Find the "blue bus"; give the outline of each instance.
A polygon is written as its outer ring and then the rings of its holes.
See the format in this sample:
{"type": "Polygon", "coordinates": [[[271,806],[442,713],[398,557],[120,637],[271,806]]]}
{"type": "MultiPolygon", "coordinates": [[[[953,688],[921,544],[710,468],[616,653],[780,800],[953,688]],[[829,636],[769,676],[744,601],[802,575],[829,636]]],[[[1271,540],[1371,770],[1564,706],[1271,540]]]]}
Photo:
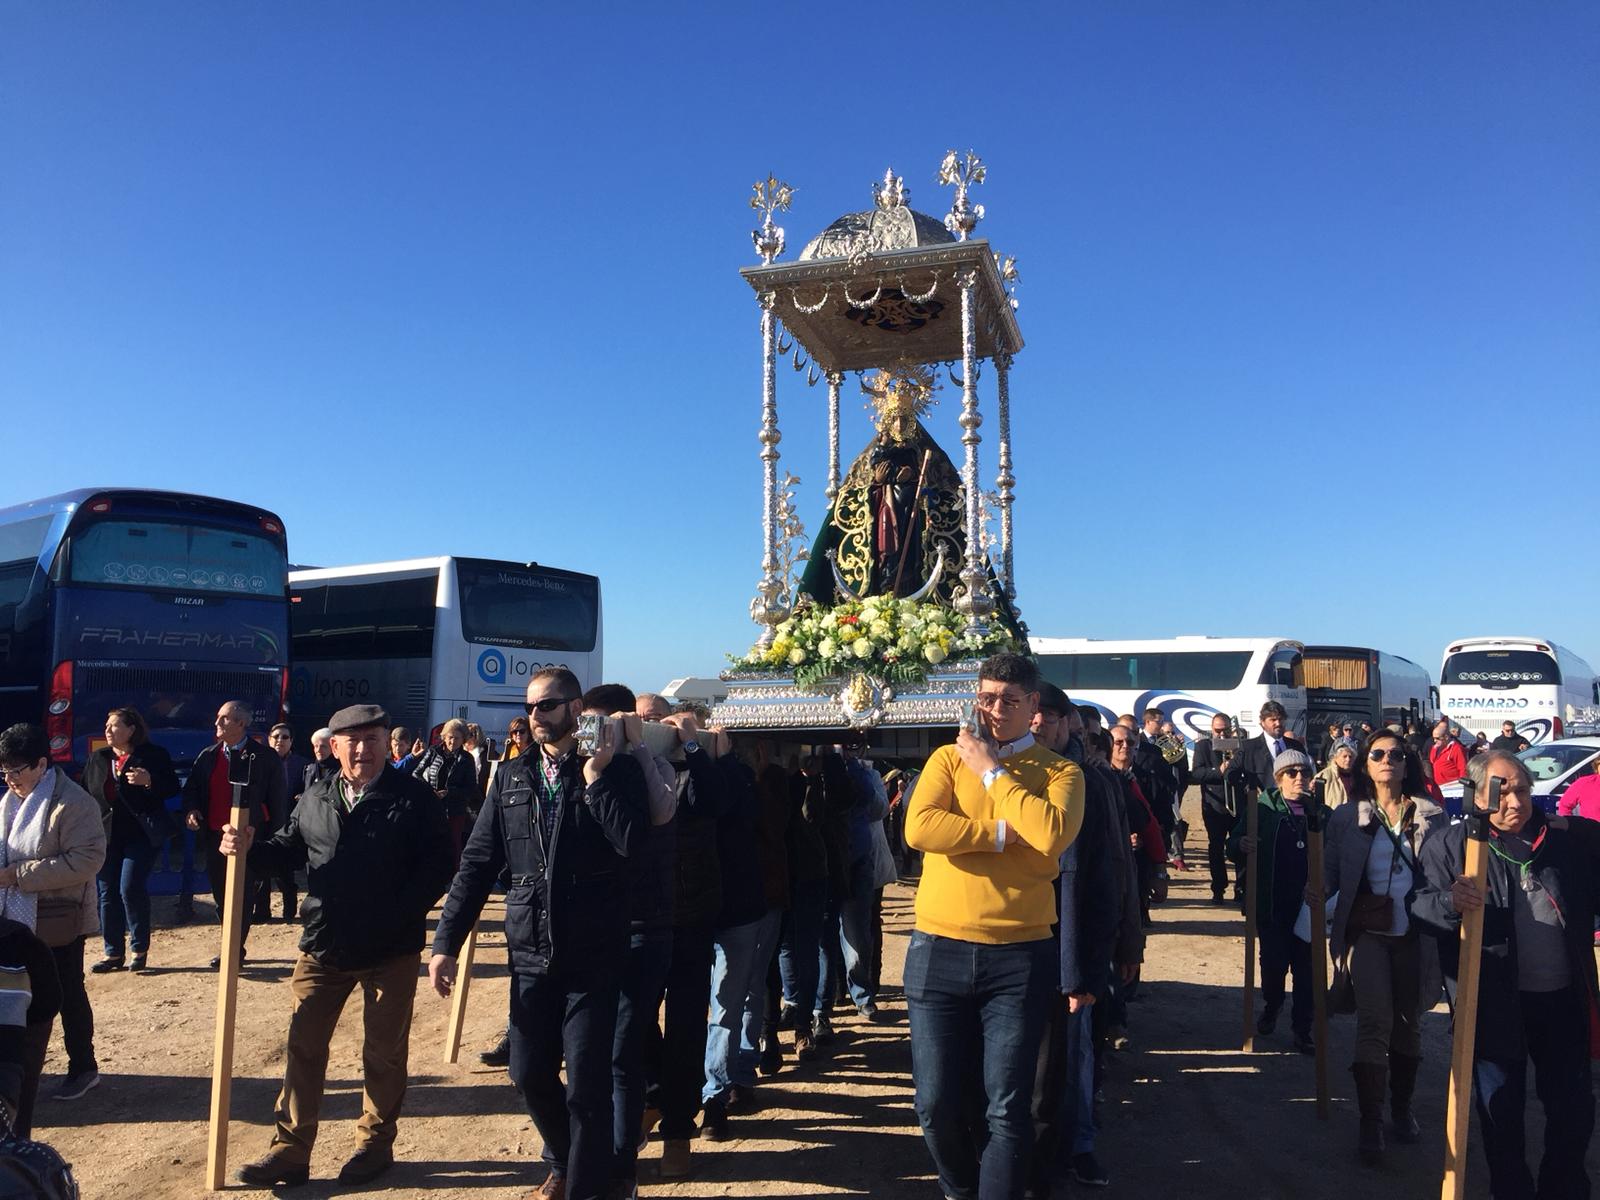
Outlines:
{"type": "Polygon", "coordinates": [[[282,718],[287,696],[289,648],[286,535],[278,516],[250,505],[172,492],[129,489],[83,489],[0,510],[0,727],[22,720],[45,725],[52,759],[75,774],[103,739],[104,717],[113,706],[132,705],[145,716],[153,736],[183,771],[214,738],[213,718],[221,702],[238,699],[250,705],[258,732],[282,718]]]}

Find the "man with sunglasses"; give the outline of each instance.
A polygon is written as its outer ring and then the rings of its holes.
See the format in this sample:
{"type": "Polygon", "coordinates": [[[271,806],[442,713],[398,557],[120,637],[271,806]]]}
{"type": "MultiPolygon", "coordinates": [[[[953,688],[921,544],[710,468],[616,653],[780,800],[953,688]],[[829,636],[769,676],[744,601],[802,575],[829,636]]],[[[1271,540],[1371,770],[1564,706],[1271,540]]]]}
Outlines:
{"type": "Polygon", "coordinates": [[[1258,834],[1254,840],[1247,835],[1247,811],[1241,813],[1229,841],[1229,856],[1241,864],[1249,854],[1257,854],[1256,911],[1263,1010],[1255,1028],[1263,1036],[1273,1033],[1284,1002],[1286,974],[1293,974],[1291,1022],[1293,1048],[1304,1055],[1314,1052],[1311,1030],[1313,1009],[1310,944],[1295,937],[1293,930],[1305,892],[1308,875],[1306,804],[1310,798],[1314,764],[1309,754],[1290,748],[1279,755],[1273,766],[1274,785],[1258,795],[1258,834]]]}
{"type": "Polygon", "coordinates": [[[1515,754],[1492,749],[1467,764],[1477,809],[1486,809],[1490,780],[1500,781],[1499,807],[1489,815],[1487,888],[1481,889],[1465,873],[1466,822],[1458,823],[1423,843],[1419,861],[1424,880],[1411,908],[1414,919],[1437,937],[1447,985],[1453,995],[1459,964],[1459,927],[1462,913],[1485,909],[1473,1087],[1492,1194],[1510,1200],[1590,1196],[1585,1158],[1596,1115],[1590,1064],[1600,1012],[1592,934],[1600,889],[1600,824],[1577,818],[1547,817],[1533,804],[1531,772],[1515,754]],[[1544,1151],[1536,1181],[1526,1162],[1524,1118],[1529,1061],[1545,1114],[1544,1151]]]}
{"type": "Polygon", "coordinates": [[[1011,652],[986,658],[979,670],[977,694],[978,730],[961,729],[955,743],[933,751],[911,800],[906,823],[907,844],[926,855],[916,901],[916,922],[903,973],[910,1016],[915,1106],[945,1194],[953,1200],[1020,1200],[1025,1189],[1034,1137],[1029,1106],[1047,1008],[1058,1001],[1059,961],[1050,930],[1056,919],[1054,890],[1060,856],[1076,836],[1083,820],[1084,780],[1080,768],[1036,743],[1030,727],[1038,706],[1039,674],[1033,661],[1011,652]],[[980,1078],[987,1103],[974,1103],[973,1083],[980,1078]]]}
{"type": "Polygon", "coordinates": [[[619,723],[608,722],[592,754],[585,758],[577,748],[578,719],[584,703],[578,680],[568,669],[543,669],[529,681],[526,707],[536,749],[505,764],[497,773],[461,857],[435,932],[429,977],[439,995],[448,997],[457,977],[457,957],[501,872],[510,872],[504,923],[511,969],[509,1071],[543,1140],[549,1173],[534,1195],[549,1200],[601,1200],[613,1183],[612,1060],[619,992],[629,944],[628,862],[649,827],[646,786],[640,764],[620,750],[619,723]]]}

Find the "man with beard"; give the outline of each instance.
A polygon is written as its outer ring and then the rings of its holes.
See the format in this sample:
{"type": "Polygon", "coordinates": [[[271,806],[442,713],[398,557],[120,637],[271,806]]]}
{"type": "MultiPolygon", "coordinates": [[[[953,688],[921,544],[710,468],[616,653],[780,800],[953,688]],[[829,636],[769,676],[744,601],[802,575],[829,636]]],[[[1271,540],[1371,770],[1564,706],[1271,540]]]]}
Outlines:
{"type": "Polygon", "coordinates": [[[611,1186],[613,1170],[612,1061],[619,993],[629,948],[628,856],[636,850],[649,825],[646,783],[639,763],[620,749],[620,725],[609,722],[590,757],[579,755],[576,734],[583,693],[574,674],[560,667],[539,671],[528,684],[526,706],[537,751],[510,761],[497,773],[466,844],[436,929],[428,976],[438,994],[448,996],[456,980],[458,955],[502,870],[510,874],[504,923],[511,969],[509,1077],[523,1095],[542,1140],[549,1173],[534,1195],[545,1200],[602,1200],[611,1186]]]}
{"type": "Polygon", "coordinates": [[[1261,734],[1243,741],[1228,774],[1251,789],[1251,798],[1274,785],[1273,765],[1279,755],[1287,749],[1294,749],[1306,753],[1306,747],[1301,741],[1284,732],[1287,714],[1283,704],[1269,700],[1262,707],[1259,714],[1261,734]]]}

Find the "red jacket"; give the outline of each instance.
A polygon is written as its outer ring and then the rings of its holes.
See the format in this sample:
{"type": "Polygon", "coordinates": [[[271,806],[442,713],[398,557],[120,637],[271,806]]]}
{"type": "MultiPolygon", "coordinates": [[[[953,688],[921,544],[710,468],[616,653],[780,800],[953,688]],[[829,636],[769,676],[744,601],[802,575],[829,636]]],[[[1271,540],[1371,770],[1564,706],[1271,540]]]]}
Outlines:
{"type": "Polygon", "coordinates": [[[1435,785],[1442,785],[1464,778],[1467,773],[1467,764],[1465,751],[1460,742],[1452,738],[1442,745],[1436,742],[1431,745],[1429,751],[1429,761],[1432,767],[1435,785]]]}

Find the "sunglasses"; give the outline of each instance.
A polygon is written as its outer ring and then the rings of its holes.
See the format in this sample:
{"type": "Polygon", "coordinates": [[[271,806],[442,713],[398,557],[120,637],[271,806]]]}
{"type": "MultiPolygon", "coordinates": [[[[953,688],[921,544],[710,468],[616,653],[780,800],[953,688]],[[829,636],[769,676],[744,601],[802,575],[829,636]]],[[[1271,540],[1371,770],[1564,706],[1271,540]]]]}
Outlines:
{"type": "Polygon", "coordinates": [[[549,714],[572,702],[575,698],[549,697],[536,702],[527,702],[524,707],[527,714],[531,715],[537,712],[544,714],[549,714]]]}
{"type": "Polygon", "coordinates": [[[1310,773],[1305,767],[1288,767],[1281,774],[1294,777],[1307,777],[1310,773]]]}
{"type": "Polygon", "coordinates": [[[1398,748],[1387,750],[1380,748],[1375,748],[1369,751],[1369,759],[1374,762],[1392,761],[1396,763],[1403,763],[1405,759],[1405,750],[1398,748]]]}

